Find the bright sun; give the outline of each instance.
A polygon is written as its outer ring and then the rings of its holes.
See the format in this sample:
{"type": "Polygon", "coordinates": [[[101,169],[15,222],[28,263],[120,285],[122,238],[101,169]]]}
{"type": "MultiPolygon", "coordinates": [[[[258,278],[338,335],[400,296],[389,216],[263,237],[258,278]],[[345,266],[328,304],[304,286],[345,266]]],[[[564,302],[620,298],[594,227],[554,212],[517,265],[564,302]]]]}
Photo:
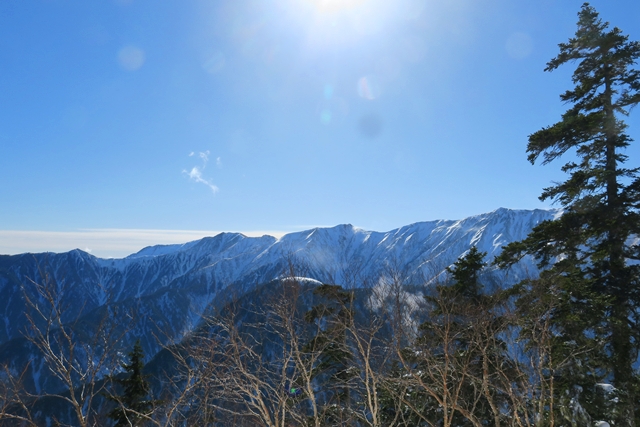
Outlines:
{"type": "Polygon", "coordinates": [[[319,12],[328,13],[335,13],[343,11],[354,8],[360,5],[367,0],[312,0],[312,2],[319,12]]]}
{"type": "Polygon", "coordinates": [[[361,41],[365,37],[383,30],[389,16],[384,12],[390,8],[385,6],[385,2],[402,0],[283,0],[289,7],[293,18],[299,23],[304,23],[306,34],[306,45],[310,52],[318,48],[329,48],[337,46],[353,46],[361,41]]]}

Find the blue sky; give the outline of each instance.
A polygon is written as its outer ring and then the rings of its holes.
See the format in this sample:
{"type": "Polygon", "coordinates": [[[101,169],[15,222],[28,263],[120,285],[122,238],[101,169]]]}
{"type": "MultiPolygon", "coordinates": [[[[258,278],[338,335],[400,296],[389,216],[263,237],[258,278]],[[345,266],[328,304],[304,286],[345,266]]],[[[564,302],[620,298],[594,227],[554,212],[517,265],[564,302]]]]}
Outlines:
{"type": "MultiPolygon", "coordinates": [[[[550,207],[537,200],[542,188],[561,178],[560,164],[530,166],[525,153],[528,134],[557,121],[565,108],[557,96],[570,87],[571,66],[552,73],[543,73],[546,62],[557,54],[557,45],[574,34],[581,1],[563,0],[105,0],[1,0],[0,13],[0,253],[66,250],[79,247],[100,256],[123,256],[151,243],[175,243],[222,231],[241,231],[250,235],[279,234],[315,227],[349,223],[367,229],[385,231],[418,221],[461,218],[502,207],[526,209],[550,207]]],[[[634,40],[640,40],[640,3],[636,0],[591,1],[605,20],[620,28],[634,40]]],[[[636,111],[627,120],[631,137],[640,138],[640,120],[636,111]]],[[[630,165],[638,166],[638,148],[629,148],[630,165]]]]}

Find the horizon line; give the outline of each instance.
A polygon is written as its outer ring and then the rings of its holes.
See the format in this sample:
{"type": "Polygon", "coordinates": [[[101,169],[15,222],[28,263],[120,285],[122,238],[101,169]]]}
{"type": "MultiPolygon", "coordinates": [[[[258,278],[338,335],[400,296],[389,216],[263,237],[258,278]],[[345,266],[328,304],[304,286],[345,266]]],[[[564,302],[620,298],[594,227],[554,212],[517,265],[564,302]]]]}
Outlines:
{"type": "Polygon", "coordinates": [[[280,230],[267,230],[239,231],[235,232],[211,230],[191,230],[157,229],[97,228],[93,229],[79,229],[72,231],[14,230],[0,230],[0,255],[17,255],[27,253],[43,253],[48,252],[63,253],[79,249],[100,258],[123,258],[149,246],[183,244],[224,233],[238,233],[250,237],[258,237],[269,235],[279,239],[286,234],[291,233],[280,230]]]}

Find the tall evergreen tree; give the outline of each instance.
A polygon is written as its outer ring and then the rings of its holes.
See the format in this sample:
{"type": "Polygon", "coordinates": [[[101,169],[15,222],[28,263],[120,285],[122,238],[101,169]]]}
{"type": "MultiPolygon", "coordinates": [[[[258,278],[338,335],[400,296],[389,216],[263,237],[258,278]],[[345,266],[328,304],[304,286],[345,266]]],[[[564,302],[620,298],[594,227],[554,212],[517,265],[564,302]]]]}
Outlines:
{"type": "Polygon", "coordinates": [[[114,426],[138,426],[143,425],[146,416],[150,415],[154,403],[148,399],[149,391],[149,385],[142,372],[144,365],[144,355],[142,347],[139,340],[137,340],[132,350],[128,355],[130,362],[121,364],[128,376],[122,379],[115,379],[116,383],[123,387],[123,391],[122,395],[115,397],[109,397],[109,399],[115,402],[118,406],[109,413],[109,418],[115,421],[114,426]]]}
{"type": "Polygon", "coordinates": [[[565,181],[544,189],[540,200],[550,199],[560,203],[564,212],[557,220],[541,222],[524,241],[508,245],[499,261],[506,265],[526,254],[534,255],[542,268],[549,268],[563,278],[560,288],[566,315],[568,306],[577,310],[562,318],[582,325],[582,334],[587,335],[603,332],[601,337],[614,385],[621,394],[621,410],[615,421],[617,426],[634,426],[634,409],[635,393],[633,364],[636,360],[638,348],[638,326],[637,315],[640,304],[639,268],[628,260],[640,259],[640,247],[629,239],[640,232],[640,179],[637,168],[622,167],[628,157],[622,153],[632,140],[625,132],[626,126],[622,119],[640,100],[640,72],[633,68],[640,56],[640,43],[631,41],[617,28],[609,29],[608,23],[602,21],[593,7],[586,3],[580,9],[577,33],[566,43],[560,43],[560,54],[548,63],[545,71],[552,71],[567,63],[577,63],[572,79],[575,86],[560,96],[561,100],[572,105],[559,122],[530,135],[527,149],[529,162],[535,163],[541,156],[544,165],[569,152],[575,153],[575,159],[566,163],[561,169],[569,175],[565,181]]]}

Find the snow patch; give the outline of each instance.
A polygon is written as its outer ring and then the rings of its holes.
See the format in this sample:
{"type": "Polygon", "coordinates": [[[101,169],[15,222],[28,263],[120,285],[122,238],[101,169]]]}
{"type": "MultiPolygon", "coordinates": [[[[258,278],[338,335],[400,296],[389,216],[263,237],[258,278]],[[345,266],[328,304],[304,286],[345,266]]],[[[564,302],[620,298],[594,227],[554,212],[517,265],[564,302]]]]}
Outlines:
{"type": "Polygon", "coordinates": [[[305,284],[309,284],[318,286],[323,284],[323,283],[313,278],[296,276],[297,277],[286,276],[288,277],[280,277],[279,280],[283,282],[296,282],[305,284]]]}

